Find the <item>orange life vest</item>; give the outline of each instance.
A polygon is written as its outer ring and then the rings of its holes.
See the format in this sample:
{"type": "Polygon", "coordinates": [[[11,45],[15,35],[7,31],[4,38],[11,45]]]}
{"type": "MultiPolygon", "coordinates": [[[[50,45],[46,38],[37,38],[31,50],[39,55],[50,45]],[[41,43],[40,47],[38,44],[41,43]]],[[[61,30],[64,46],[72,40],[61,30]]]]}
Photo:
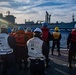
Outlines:
{"type": "Polygon", "coordinates": [[[16,45],[21,46],[25,46],[27,41],[27,35],[26,37],[25,33],[17,32],[14,36],[14,37],[16,41],[16,45]]]}
{"type": "Polygon", "coordinates": [[[76,42],[76,31],[75,30],[71,32],[71,36],[72,34],[71,39],[72,42],[76,42]]]}
{"type": "Polygon", "coordinates": [[[28,38],[29,39],[33,37],[33,32],[25,32],[25,34],[28,38]]]}
{"type": "Polygon", "coordinates": [[[44,41],[48,41],[49,33],[49,29],[47,28],[41,28],[42,32],[43,32],[42,35],[42,40],[44,41]]]}

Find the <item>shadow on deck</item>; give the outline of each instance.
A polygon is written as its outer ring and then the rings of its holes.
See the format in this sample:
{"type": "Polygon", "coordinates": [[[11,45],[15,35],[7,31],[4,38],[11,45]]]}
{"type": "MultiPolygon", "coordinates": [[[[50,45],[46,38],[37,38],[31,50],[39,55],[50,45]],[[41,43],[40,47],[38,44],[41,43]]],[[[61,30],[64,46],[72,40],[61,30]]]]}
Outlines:
{"type": "Polygon", "coordinates": [[[50,54],[49,58],[50,56],[50,63],[51,67],[48,69],[47,70],[47,74],[45,75],[76,75],[76,69],[75,62],[72,64],[73,68],[71,69],[69,69],[68,64],[68,50],[61,50],[61,56],[58,56],[58,53],[55,49],[54,54],[55,55],[51,55],[51,52],[50,54]]]}
{"type": "MultiPolygon", "coordinates": [[[[49,62],[50,66],[50,67],[45,69],[45,75],[76,75],[76,67],[74,62],[73,67],[74,68],[70,69],[68,67],[68,50],[62,50],[61,52],[61,56],[59,56],[58,57],[57,52],[55,49],[54,54],[55,55],[51,55],[51,52],[49,56],[50,60],[49,62]]],[[[23,70],[19,71],[17,67],[14,67],[13,71],[12,72],[10,68],[8,71],[8,75],[29,75],[29,70],[27,71],[23,70]]],[[[0,70],[0,75],[1,75],[1,68],[0,70]]]]}

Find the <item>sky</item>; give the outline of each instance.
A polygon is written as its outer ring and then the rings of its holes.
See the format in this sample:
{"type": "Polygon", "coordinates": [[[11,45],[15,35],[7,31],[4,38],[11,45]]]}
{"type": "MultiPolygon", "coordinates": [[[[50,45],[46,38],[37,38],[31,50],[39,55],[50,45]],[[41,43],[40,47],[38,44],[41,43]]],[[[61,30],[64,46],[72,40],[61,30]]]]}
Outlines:
{"type": "Polygon", "coordinates": [[[25,24],[23,23],[25,23],[25,18],[27,22],[28,21],[30,21],[28,20],[36,22],[39,20],[44,21],[45,19],[46,10],[50,15],[51,13],[51,23],[56,23],[57,21],[60,22],[72,22],[72,16],[74,13],[75,20],[76,22],[76,0],[0,0],[0,13],[4,14],[2,15],[4,16],[8,14],[5,12],[10,11],[10,15],[14,15],[16,17],[16,21],[15,19],[16,23],[20,24],[21,23],[25,24]]]}

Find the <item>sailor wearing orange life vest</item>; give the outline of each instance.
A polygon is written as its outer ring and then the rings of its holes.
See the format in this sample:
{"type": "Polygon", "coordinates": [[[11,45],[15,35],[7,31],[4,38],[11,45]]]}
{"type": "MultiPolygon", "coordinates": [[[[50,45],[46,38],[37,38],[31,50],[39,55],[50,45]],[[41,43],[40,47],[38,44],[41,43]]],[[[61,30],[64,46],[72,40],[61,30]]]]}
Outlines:
{"type": "Polygon", "coordinates": [[[17,28],[13,28],[11,31],[11,33],[9,35],[13,37],[17,31],[19,29],[17,28]]]}
{"type": "Polygon", "coordinates": [[[27,27],[25,33],[25,34],[28,38],[29,39],[33,37],[33,33],[30,27],[27,27]]]}
{"type": "Polygon", "coordinates": [[[44,70],[45,66],[44,63],[45,57],[48,53],[48,48],[47,44],[43,41],[41,40],[42,30],[40,28],[36,28],[33,33],[33,38],[31,38],[31,39],[27,41],[26,50],[27,50],[30,61],[30,75],[44,75],[44,70]]]}
{"type": "Polygon", "coordinates": [[[22,65],[22,59],[24,61],[25,69],[27,68],[27,56],[28,58],[25,48],[26,43],[28,39],[28,38],[25,34],[24,28],[23,27],[19,27],[17,32],[15,33],[14,37],[16,41],[15,55],[16,61],[19,66],[19,70],[21,70],[23,68],[22,65]]]}
{"type": "Polygon", "coordinates": [[[52,48],[52,56],[54,51],[55,46],[56,44],[58,53],[59,57],[61,55],[60,52],[60,46],[61,34],[59,31],[59,28],[57,27],[56,26],[54,30],[56,31],[52,33],[52,41],[53,39],[52,48]]]}
{"type": "Polygon", "coordinates": [[[11,45],[13,41],[13,44],[15,40],[12,40],[10,36],[8,35],[7,28],[1,28],[0,39],[0,54],[2,61],[3,68],[2,71],[2,75],[6,75],[7,73],[8,67],[11,67],[10,63],[11,65],[11,61],[13,66],[14,66],[14,59],[13,55],[14,57],[13,52],[13,48],[10,44],[11,42],[11,45]]]}
{"type": "Polygon", "coordinates": [[[76,25],[75,23],[74,30],[73,28],[71,32],[68,36],[67,41],[67,48],[69,48],[68,59],[69,64],[69,68],[72,68],[72,64],[71,66],[72,60],[72,55],[74,57],[75,54],[76,56],[76,25]]]}

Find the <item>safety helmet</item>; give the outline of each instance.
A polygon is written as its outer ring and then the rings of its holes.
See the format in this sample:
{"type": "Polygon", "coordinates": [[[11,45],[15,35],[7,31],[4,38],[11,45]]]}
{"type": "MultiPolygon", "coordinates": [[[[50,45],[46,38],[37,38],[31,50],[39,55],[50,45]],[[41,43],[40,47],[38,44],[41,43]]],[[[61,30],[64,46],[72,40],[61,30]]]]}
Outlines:
{"type": "Polygon", "coordinates": [[[7,25],[3,24],[0,26],[1,29],[0,30],[1,33],[8,33],[7,29],[7,25]]]}
{"type": "Polygon", "coordinates": [[[26,30],[26,32],[31,32],[31,30],[32,32],[31,27],[27,27],[26,30]]]}
{"type": "Polygon", "coordinates": [[[21,26],[17,29],[19,30],[23,30],[25,29],[21,26]]]}
{"type": "Polygon", "coordinates": [[[40,28],[36,28],[34,31],[34,32],[38,32],[42,33],[42,30],[40,28]]]}
{"type": "Polygon", "coordinates": [[[59,27],[55,27],[55,29],[53,30],[58,31],[59,29],[59,27]]]}
{"type": "Polygon", "coordinates": [[[75,30],[76,28],[76,23],[74,26],[75,30]]]}
{"type": "Polygon", "coordinates": [[[40,28],[36,28],[34,31],[33,35],[35,36],[33,37],[39,37],[39,39],[42,35],[42,30],[40,28]]]}
{"type": "Polygon", "coordinates": [[[0,28],[7,28],[7,25],[3,24],[1,26],[0,24],[0,28]]]}
{"type": "Polygon", "coordinates": [[[8,33],[11,33],[11,28],[9,28],[7,29],[8,33]]]}
{"type": "Polygon", "coordinates": [[[47,27],[48,25],[46,22],[44,23],[42,23],[42,27],[47,27]]]}
{"type": "Polygon", "coordinates": [[[12,30],[12,32],[17,32],[18,30],[17,26],[16,28],[15,26],[12,30]]]}

